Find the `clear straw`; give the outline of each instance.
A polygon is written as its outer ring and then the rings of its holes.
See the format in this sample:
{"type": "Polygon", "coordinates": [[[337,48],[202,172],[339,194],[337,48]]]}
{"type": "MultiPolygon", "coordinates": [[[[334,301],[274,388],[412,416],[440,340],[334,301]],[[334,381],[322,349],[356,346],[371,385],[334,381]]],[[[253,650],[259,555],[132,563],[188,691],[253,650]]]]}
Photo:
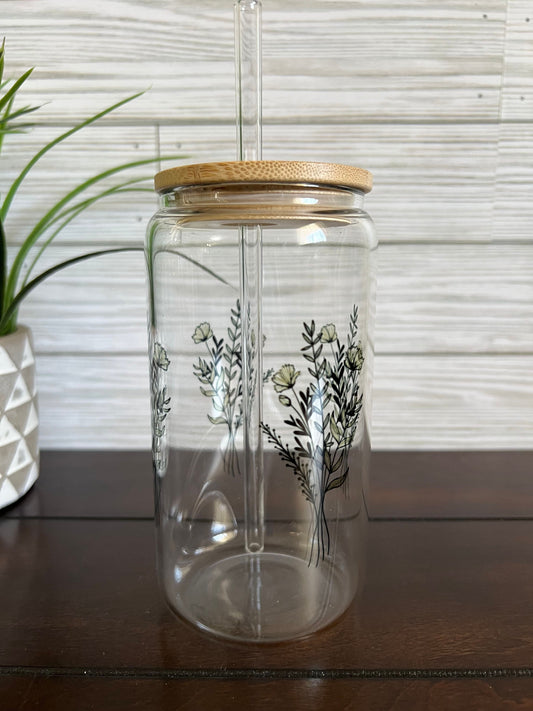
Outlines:
{"type": "Polygon", "coordinates": [[[244,437],[244,459],[243,463],[245,496],[245,544],[248,552],[261,552],[264,544],[264,485],[262,435],[261,430],[263,377],[261,300],[262,284],[262,241],[261,228],[256,226],[240,227],[241,265],[242,344],[243,433],[244,437]]]}
{"type": "MultiPolygon", "coordinates": [[[[262,307],[262,227],[250,225],[239,228],[240,242],[242,337],[242,370],[244,450],[245,548],[250,553],[262,552],[264,545],[264,484],[261,424],[262,420],[263,360],[262,307]]],[[[260,160],[262,151],[261,106],[261,0],[236,0],[235,5],[235,47],[238,160],[260,160]]]]}
{"type": "Polygon", "coordinates": [[[262,5],[260,0],[236,0],[235,5],[235,58],[236,80],[237,124],[237,160],[261,160],[262,148],[262,113],[261,20],[262,5]]]}

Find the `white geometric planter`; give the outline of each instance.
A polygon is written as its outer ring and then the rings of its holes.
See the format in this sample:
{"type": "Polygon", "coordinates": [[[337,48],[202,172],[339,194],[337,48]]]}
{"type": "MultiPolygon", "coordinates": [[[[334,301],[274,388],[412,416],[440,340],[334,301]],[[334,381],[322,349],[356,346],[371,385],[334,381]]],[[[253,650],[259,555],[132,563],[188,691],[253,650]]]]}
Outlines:
{"type": "Polygon", "coordinates": [[[35,362],[31,332],[27,327],[19,326],[15,333],[0,337],[0,509],[14,502],[27,492],[39,476],[38,416],[35,376],[35,362]]]}

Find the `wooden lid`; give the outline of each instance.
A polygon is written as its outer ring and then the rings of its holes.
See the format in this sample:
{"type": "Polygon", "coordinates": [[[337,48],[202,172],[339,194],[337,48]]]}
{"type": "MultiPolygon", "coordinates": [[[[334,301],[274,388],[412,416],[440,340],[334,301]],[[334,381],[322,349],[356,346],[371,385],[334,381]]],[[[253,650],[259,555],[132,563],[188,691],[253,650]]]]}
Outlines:
{"type": "Polygon", "coordinates": [[[154,178],[156,192],[162,192],[182,186],[233,183],[283,183],[312,184],[354,188],[366,193],[372,189],[372,174],[364,169],[340,164],[296,161],[233,161],[195,164],[176,167],[159,172],[154,178]]]}

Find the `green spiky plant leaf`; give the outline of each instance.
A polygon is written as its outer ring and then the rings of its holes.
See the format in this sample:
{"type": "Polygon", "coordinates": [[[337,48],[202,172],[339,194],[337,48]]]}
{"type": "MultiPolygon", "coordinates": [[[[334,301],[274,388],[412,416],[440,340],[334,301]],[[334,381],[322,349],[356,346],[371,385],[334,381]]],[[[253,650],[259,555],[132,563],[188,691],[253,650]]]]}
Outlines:
{"type": "MultiPolygon", "coordinates": [[[[6,189],[5,196],[0,201],[0,336],[14,332],[17,327],[18,308],[26,296],[45,279],[63,268],[92,257],[124,251],[141,250],[141,248],[120,248],[96,250],[59,263],[34,277],[32,273],[44,251],[64,228],[79,215],[91,206],[108,196],[135,191],[153,192],[147,185],[147,177],[134,177],[109,185],[109,179],[143,165],[153,164],[161,160],[178,159],[184,156],[155,157],[125,163],[99,173],[75,186],[30,227],[9,266],[7,256],[7,238],[5,224],[10,207],[26,177],[41,158],[56,146],[77,132],[94,123],[140,96],[144,92],[139,92],[119,101],[99,112],[83,120],[42,147],[29,161],[6,189]],[[95,195],[89,194],[88,190],[101,184],[105,186],[95,195]],[[26,261],[34,249],[37,253],[26,267],[26,261]]],[[[25,106],[14,110],[14,103],[18,93],[33,72],[30,68],[14,81],[4,81],[5,39],[0,48],[0,156],[5,135],[21,133],[34,125],[24,118],[41,107],[35,106],[25,106]]]]}

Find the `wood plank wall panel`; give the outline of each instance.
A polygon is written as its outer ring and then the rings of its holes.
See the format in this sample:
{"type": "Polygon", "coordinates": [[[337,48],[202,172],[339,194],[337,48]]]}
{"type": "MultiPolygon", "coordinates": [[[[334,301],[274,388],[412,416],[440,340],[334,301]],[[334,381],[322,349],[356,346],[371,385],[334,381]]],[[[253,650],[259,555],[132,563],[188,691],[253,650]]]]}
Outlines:
{"type": "MultiPolygon", "coordinates": [[[[447,448],[452,440],[459,449],[495,449],[499,441],[505,441],[508,448],[520,448],[533,437],[533,356],[516,357],[508,356],[411,355],[407,356],[377,356],[375,363],[374,421],[372,429],[372,440],[376,448],[422,449],[447,448]]],[[[126,448],[144,448],[149,445],[148,426],[148,366],[145,357],[125,354],[113,355],[43,355],[39,359],[38,383],[41,389],[40,404],[42,412],[46,413],[42,423],[42,439],[46,442],[59,441],[57,428],[61,427],[61,448],[113,448],[118,440],[126,448]]],[[[191,393],[197,394],[195,383],[191,380],[191,393]]]]}
{"type": "MultiPolygon", "coordinates": [[[[533,122],[525,123],[519,121],[500,124],[498,142],[498,160],[496,176],[496,187],[494,199],[494,216],[492,234],[494,241],[507,240],[519,241],[531,245],[533,240],[533,122]]],[[[533,118],[533,91],[531,102],[531,114],[533,118]]],[[[533,37],[530,45],[533,49],[533,37]]]]}
{"type": "MultiPolygon", "coordinates": [[[[363,3],[321,0],[270,0],[264,11],[264,119],[282,121],[328,119],[368,120],[485,118],[498,116],[506,11],[505,0],[488,0],[478,5],[465,1],[379,0],[363,3]]],[[[150,84],[153,90],[126,113],[130,120],[175,120],[232,121],[234,115],[233,28],[232,3],[221,0],[178,1],[168,0],[98,0],[89,4],[69,3],[65,0],[41,0],[38,11],[30,0],[3,0],[3,31],[11,38],[14,68],[37,63],[41,68],[28,97],[38,101],[55,98],[44,110],[48,120],[69,120],[120,91],[133,92],[150,84]],[[56,92],[61,81],[68,81],[69,91],[56,92]]]]}
{"type": "MultiPolygon", "coordinates": [[[[368,208],[377,224],[380,242],[486,242],[491,240],[496,168],[498,164],[498,124],[475,124],[470,125],[352,124],[279,125],[265,127],[264,152],[267,158],[345,162],[373,169],[376,188],[367,198],[368,208]]],[[[158,138],[155,126],[93,127],[74,136],[49,154],[34,168],[17,197],[7,222],[11,244],[21,243],[29,214],[37,217],[78,183],[109,167],[157,155],[158,142],[163,155],[188,157],[167,164],[234,159],[235,131],[233,126],[173,125],[161,127],[158,138]]],[[[134,194],[107,199],[89,213],[91,218],[79,217],[58,240],[85,244],[143,241],[145,225],[155,207],[155,196],[134,194]]],[[[33,154],[45,143],[61,133],[61,129],[45,126],[18,140],[16,146],[7,142],[4,162],[5,180],[12,180],[33,154]]],[[[518,150],[524,146],[524,126],[510,128],[510,140],[518,140],[518,150]]],[[[150,176],[155,171],[151,165],[132,170],[131,177],[150,176]]],[[[515,232],[508,230],[499,237],[512,242],[515,232]]]]}
{"type": "Polygon", "coordinates": [[[508,3],[504,71],[502,79],[501,120],[499,127],[498,156],[496,179],[495,213],[493,239],[504,239],[511,234],[516,239],[531,244],[533,237],[533,27],[533,8],[529,0],[513,0],[508,3]]]}
{"type": "MultiPolygon", "coordinates": [[[[321,123],[309,125],[266,125],[264,129],[264,156],[273,159],[322,160],[355,164],[372,170],[377,188],[367,197],[367,206],[377,224],[380,242],[473,241],[488,241],[491,236],[492,207],[494,198],[494,173],[497,163],[498,126],[494,124],[396,124],[392,123],[336,124],[321,123]]],[[[160,127],[161,150],[164,155],[182,152],[199,160],[234,159],[235,132],[232,126],[218,127],[215,133],[208,127],[173,125],[160,127]]]]}
{"type": "MultiPolygon", "coordinates": [[[[531,78],[533,14],[526,0],[461,1],[393,0],[356,3],[351,0],[269,0],[264,11],[264,157],[342,161],[361,165],[374,171],[376,188],[367,200],[381,239],[378,305],[374,446],[382,448],[528,447],[532,442],[533,400],[531,396],[533,242],[531,238],[533,141],[531,78]]],[[[21,242],[29,215],[36,217],[75,183],[109,166],[161,152],[189,156],[181,162],[234,158],[233,27],[231,0],[118,0],[74,5],[63,0],[3,0],[0,9],[0,33],[8,38],[7,70],[14,75],[33,63],[37,68],[25,94],[26,101],[47,102],[39,113],[44,125],[5,147],[0,174],[0,190],[38,146],[80,118],[149,85],[150,91],[93,130],[77,135],[42,161],[16,200],[8,224],[11,243],[21,242]]],[[[144,272],[140,253],[104,258],[59,274],[32,295],[20,314],[34,329],[39,359],[43,445],[50,447],[141,447],[149,443],[145,342],[144,272]]],[[[149,192],[109,199],[71,225],[43,261],[43,266],[95,246],[140,245],[155,199],[149,192]]],[[[150,176],[151,166],[135,173],[150,176]]]]}
{"type": "MultiPolygon", "coordinates": [[[[454,246],[453,252],[444,244],[385,244],[380,248],[379,261],[380,270],[375,347],[378,355],[444,353],[508,354],[533,352],[533,330],[527,327],[533,320],[533,280],[531,276],[531,247],[527,245],[475,244],[454,246]]],[[[42,353],[106,354],[130,352],[140,356],[146,352],[146,311],[144,255],[140,252],[111,255],[88,261],[58,273],[30,295],[21,310],[22,320],[32,324],[38,350],[42,353]]],[[[43,258],[43,268],[79,254],[79,247],[70,243],[66,246],[52,246],[43,258]]],[[[213,303],[206,293],[206,311],[213,312],[213,303]]]]}
{"type": "MultiPolygon", "coordinates": [[[[31,228],[49,209],[77,185],[108,169],[121,165],[158,156],[156,126],[107,126],[89,127],[56,147],[42,158],[25,180],[14,201],[5,224],[9,245],[21,244],[31,228]]],[[[135,192],[107,198],[71,223],[68,229],[58,237],[57,242],[79,244],[83,252],[86,245],[104,244],[111,246],[132,242],[142,244],[144,231],[147,221],[157,206],[156,196],[152,192],[142,193],[135,192]]],[[[26,135],[11,139],[7,137],[2,159],[2,185],[13,181],[33,155],[43,146],[66,130],[58,127],[39,126],[26,135]]],[[[94,187],[90,194],[95,194],[116,183],[139,177],[146,177],[145,189],[151,188],[151,177],[157,169],[157,164],[133,168],[123,175],[94,187]]]]}
{"type": "Polygon", "coordinates": [[[523,120],[531,123],[533,112],[533,54],[531,49],[533,42],[533,9],[529,0],[510,0],[507,5],[507,11],[504,72],[502,85],[501,108],[501,117],[504,121],[511,120],[523,120]]]}

